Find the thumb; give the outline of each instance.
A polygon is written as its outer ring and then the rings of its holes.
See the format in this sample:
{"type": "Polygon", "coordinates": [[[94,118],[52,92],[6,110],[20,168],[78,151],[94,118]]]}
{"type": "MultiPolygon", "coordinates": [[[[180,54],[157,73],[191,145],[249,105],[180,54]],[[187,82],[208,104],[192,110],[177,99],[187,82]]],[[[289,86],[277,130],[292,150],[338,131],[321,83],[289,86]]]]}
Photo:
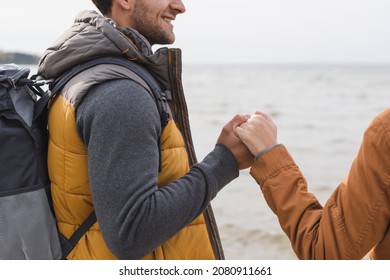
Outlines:
{"type": "Polygon", "coordinates": [[[242,127],[238,125],[239,126],[234,127],[233,130],[236,136],[237,135],[240,139],[243,132],[243,128],[242,127]]]}

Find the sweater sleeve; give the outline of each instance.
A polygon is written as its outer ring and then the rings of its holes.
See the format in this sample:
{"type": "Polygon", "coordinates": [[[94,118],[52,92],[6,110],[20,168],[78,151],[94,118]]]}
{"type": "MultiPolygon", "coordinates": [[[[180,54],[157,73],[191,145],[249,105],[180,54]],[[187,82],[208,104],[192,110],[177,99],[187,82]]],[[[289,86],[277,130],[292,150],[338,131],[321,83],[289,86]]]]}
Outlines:
{"type": "Polygon", "coordinates": [[[388,247],[380,248],[380,244],[389,239],[390,202],[390,141],[389,137],[390,119],[390,111],[387,111],[373,121],[366,131],[359,151],[346,178],[334,191],[323,208],[312,193],[308,192],[308,185],[303,175],[283,145],[278,147],[260,157],[251,169],[251,174],[260,185],[264,196],[269,206],[278,217],[281,227],[289,238],[295,252],[300,259],[362,259],[373,247],[377,258],[389,258],[389,253],[384,257],[382,252],[388,251],[388,247]]]}
{"type": "Polygon", "coordinates": [[[131,80],[117,80],[104,83],[91,89],[77,109],[76,115],[78,130],[88,150],[88,169],[92,196],[98,220],[107,246],[119,259],[137,259],[141,258],[170,238],[203,212],[208,204],[223,187],[239,175],[235,158],[228,149],[220,145],[216,145],[215,149],[208,154],[203,161],[193,166],[186,175],[162,188],[157,187],[159,160],[158,142],[161,131],[159,116],[154,100],[144,88],[131,80]]]}

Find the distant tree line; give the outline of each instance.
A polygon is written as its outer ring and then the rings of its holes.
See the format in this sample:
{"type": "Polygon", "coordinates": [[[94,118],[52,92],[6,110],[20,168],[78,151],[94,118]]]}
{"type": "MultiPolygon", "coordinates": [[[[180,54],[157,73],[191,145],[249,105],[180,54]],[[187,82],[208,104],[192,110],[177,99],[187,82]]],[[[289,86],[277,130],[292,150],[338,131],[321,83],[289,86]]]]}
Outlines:
{"type": "Polygon", "coordinates": [[[39,56],[35,55],[17,52],[5,52],[0,50],[0,63],[4,64],[6,63],[25,64],[37,64],[40,58],[39,56]]]}

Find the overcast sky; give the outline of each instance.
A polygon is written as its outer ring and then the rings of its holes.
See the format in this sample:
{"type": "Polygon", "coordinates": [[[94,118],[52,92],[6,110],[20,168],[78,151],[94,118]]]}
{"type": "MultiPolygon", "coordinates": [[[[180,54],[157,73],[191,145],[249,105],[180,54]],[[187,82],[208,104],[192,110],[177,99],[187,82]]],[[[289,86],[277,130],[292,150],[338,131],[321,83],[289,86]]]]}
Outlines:
{"type": "MultiPolygon", "coordinates": [[[[183,49],[183,61],[189,63],[371,63],[390,63],[390,0],[184,0],[187,10],[185,14],[179,15],[174,23],[177,41],[173,46],[183,49]]],[[[36,0],[21,0],[17,1],[3,1],[1,9],[0,24],[0,49],[7,51],[18,51],[41,54],[73,21],[78,12],[82,10],[95,8],[90,0],[36,0]]]]}

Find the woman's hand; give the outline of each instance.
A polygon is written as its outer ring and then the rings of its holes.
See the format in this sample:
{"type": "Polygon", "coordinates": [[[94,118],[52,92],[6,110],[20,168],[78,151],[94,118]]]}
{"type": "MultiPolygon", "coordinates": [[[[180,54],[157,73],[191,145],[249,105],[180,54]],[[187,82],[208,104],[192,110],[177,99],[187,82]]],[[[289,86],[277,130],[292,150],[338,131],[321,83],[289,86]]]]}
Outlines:
{"type": "Polygon", "coordinates": [[[266,114],[259,111],[256,111],[247,121],[235,127],[234,131],[247,147],[254,156],[258,155],[262,151],[277,144],[277,128],[271,118],[266,114]]]}

